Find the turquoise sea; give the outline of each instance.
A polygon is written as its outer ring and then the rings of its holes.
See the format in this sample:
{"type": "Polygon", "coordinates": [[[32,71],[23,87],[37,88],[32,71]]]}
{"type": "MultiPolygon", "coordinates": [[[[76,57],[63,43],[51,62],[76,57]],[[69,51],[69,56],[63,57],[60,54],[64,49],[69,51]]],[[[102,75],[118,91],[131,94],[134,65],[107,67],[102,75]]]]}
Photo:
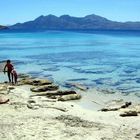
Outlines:
{"type": "MultiPolygon", "coordinates": [[[[67,87],[66,82],[72,82],[81,83],[89,87],[93,87],[106,88],[119,91],[123,94],[129,94],[134,93],[138,96],[140,96],[140,32],[128,32],[130,31],[120,32],[116,31],[112,32],[79,32],[57,31],[45,31],[47,32],[21,33],[0,33],[0,61],[11,59],[17,69],[18,73],[26,73],[30,74],[35,77],[46,77],[54,81],[62,86],[67,87]]],[[[0,79],[5,80],[6,76],[0,79]]]]}

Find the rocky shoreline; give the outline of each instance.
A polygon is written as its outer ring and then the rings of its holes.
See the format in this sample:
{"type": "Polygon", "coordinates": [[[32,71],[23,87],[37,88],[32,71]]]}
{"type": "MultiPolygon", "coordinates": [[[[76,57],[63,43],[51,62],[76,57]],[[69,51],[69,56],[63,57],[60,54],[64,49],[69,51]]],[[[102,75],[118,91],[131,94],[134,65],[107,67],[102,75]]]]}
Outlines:
{"type": "MultiPolygon", "coordinates": [[[[18,140],[26,140],[24,139],[32,140],[36,139],[41,140],[45,139],[50,140],[57,140],[61,139],[68,140],[76,140],[74,139],[82,140],[86,139],[87,140],[139,140],[140,138],[139,127],[140,129],[140,104],[132,102],[127,102],[123,100],[112,100],[102,106],[100,110],[96,111],[88,110],[84,109],[75,103],[70,100],[79,100],[83,99],[80,91],[86,88],[82,88],[79,84],[80,90],[75,91],[71,90],[66,90],[62,89],[57,85],[47,79],[43,79],[33,78],[24,74],[19,75],[19,80],[18,85],[10,85],[7,83],[0,83],[0,103],[1,101],[0,110],[1,114],[0,115],[0,140],[7,140],[11,139],[18,140]]],[[[94,99],[94,104],[103,104],[98,99],[94,99]]],[[[83,92],[88,94],[87,89],[83,92]]]]}

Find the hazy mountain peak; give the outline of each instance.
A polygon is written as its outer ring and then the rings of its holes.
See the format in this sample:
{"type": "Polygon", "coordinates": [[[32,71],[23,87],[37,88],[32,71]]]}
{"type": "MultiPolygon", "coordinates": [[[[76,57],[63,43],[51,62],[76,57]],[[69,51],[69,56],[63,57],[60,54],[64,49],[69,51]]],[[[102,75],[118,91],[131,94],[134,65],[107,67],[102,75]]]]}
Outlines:
{"type": "Polygon", "coordinates": [[[105,18],[94,14],[90,14],[92,15],[88,15],[84,17],[85,19],[96,20],[109,20],[105,18]]]}
{"type": "Polygon", "coordinates": [[[70,15],[64,15],[60,16],[60,18],[64,18],[71,17],[70,15]]]}
{"type": "Polygon", "coordinates": [[[92,14],[84,16],[88,18],[89,17],[94,17],[99,15],[92,14]]]}
{"type": "Polygon", "coordinates": [[[59,18],[57,16],[50,14],[45,17],[54,18],[59,18]]]}

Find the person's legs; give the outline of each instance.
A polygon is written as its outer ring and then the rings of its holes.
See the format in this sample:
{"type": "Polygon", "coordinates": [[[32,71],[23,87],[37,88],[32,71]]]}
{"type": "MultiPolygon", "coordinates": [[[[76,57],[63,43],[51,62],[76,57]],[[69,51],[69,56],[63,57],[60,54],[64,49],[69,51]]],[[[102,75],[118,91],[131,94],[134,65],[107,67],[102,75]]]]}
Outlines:
{"type": "Polygon", "coordinates": [[[7,71],[9,81],[11,84],[11,72],[8,71],[8,73],[7,71]]]}
{"type": "Polygon", "coordinates": [[[13,80],[14,76],[11,72],[12,82],[13,84],[13,80]]]}
{"type": "Polygon", "coordinates": [[[15,78],[15,84],[17,84],[17,76],[13,77],[15,78]]]}

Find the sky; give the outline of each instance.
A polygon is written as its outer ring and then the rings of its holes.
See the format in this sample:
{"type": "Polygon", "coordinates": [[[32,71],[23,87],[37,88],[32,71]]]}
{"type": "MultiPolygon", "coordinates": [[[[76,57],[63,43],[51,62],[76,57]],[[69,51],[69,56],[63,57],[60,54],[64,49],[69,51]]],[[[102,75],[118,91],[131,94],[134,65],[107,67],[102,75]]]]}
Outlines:
{"type": "Polygon", "coordinates": [[[36,18],[41,15],[47,15],[52,14],[58,16],[66,14],[72,15],[70,16],[82,17],[86,15],[94,14],[102,16],[114,21],[140,21],[140,0],[0,0],[0,25],[11,25],[20,22],[20,23],[35,19],[36,18]]]}

